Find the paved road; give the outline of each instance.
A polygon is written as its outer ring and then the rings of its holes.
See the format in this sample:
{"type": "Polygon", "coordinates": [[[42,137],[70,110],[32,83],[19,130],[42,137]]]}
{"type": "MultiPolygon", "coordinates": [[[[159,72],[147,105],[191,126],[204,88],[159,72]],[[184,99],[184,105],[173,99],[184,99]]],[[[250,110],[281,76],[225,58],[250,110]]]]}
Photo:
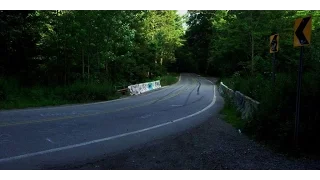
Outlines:
{"type": "Polygon", "coordinates": [[[66,164],[79,163],[84,163],[88,161],[95,161],[109,154],[137,145],[159,139],[172,134],[180,132],[200,124],[209,118],[212,114],[217,112],[217,103],[221,102],[216,100],[216,96],[217,90],[211,81],[193,74],[182,74],[179,82],[171,86],[165,87],[155,91],[140,95],[112,101],[79,105],[75,105],[33,109],[4,111],[0,111],[0,169],[46,169],[66,164]]]}

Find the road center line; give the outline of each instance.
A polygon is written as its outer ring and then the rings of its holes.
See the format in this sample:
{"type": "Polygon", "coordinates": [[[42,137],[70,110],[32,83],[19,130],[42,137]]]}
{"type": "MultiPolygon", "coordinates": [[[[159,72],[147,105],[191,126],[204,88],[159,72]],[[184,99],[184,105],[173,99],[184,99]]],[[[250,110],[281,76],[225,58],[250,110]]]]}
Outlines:
{"type": "MultiPolygon", "coordinates": [[[[177,96],[187,90],[188,89],[182,89],[184,90],[179,90],[171,94],[169,94],[165,97],[159,100],[157,99],[153,100],[143,103],[137,105],[129,106],[122,108],[121,108],[114,110],[110,110],[88,114],[83,114],[72,116],[66,116],[54,118],[46,119],[34,120],[21,122],[17,122],[13,123],[9,122],[0,123],[0,127],[14,126],[17,125],[33,124],[38,123],[48,122],[60,120],[74,119],[75,118],[85,117],[98,115],[105,114],[122,111],[145,106],[148,105],[149,105],[155,102],[161,102],[166,100],[177,96]]],[[[184,88],[186,85],[182,87],[184,88]]]]}
{"type": "Polygon", "coordinates": [[[210,104],[201,110],[197,112],[181,118],[177,119],[164,123],[154,126],[134,131],[117,135],[100,139],[95,140],[77,144],[47,150],[43,151],[33,152],[35,153],[29,153],[21,155],[0,159],[0,163],[27,158],[35,156],[40,155],[66,150],[75,148],[92,144],[111,140],[116,139],[123,137],[140,133],[148,131],[154,129],[169,125],[176,122],[182,121],[202,113],[203,112],[207,110],[215,104],[216,100],[216,87],[214,84],[214,93],[212,101],[210,104]]]}
{"type": "Polygon", "coordinates": [[[170,106],[177,107],[181,107],[183,105],[172,105],[170,106]]]}

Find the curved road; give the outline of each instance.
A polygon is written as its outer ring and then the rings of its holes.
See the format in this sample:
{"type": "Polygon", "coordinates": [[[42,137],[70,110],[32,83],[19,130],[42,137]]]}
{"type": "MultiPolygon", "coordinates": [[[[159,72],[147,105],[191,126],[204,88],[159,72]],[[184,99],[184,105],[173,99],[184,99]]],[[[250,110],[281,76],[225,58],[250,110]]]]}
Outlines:
{"type": "Polygon", "coordinates": [[[216,100],[217,89],[211,81],[197,75],[191,74],[182,74],[179,82],[171,86],[165,87],[158,90],[140,95],[112,101],[78,105],[63,106],[46,108],[0,111],[0,169],[47,169],[52,167],[75,163],[83,163],[97,160],[108,154],[116,152],[137,145],[161,138],[171,134],[180,132],[199,124],[209,118],[212,114],[217,112],[217,103],[222,103],[216,100]]]}

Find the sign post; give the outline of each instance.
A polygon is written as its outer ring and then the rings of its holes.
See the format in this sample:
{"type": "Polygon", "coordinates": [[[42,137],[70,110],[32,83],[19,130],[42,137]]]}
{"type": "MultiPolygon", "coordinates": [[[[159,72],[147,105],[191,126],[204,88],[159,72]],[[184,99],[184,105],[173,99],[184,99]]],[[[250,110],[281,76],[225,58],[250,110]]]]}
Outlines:
{"type": "Polygon", "coordinates": [[[302,79],[303,61],[303,54],[304,46],[306,46],[310,45],[311,39],[311,33],[312,27],[311,25],[312,21],[311,17],[307,17],[305,18],[300,18],[295,20],[294,29],[294,47],[300,47],[300,58],[298,72],[297,92],[296,103],[296,110],[294,138],[295,144],[297,148],[298,144],[299,124],[300,112],[300,104],[301,84],[302,79]]]}
{"type": "Polygon", "coordinates": [[[279,34],[273,34],[275,35],[271,35],[270,38],[270,53],[273,53],[273,63],[272,61],[273,76],[272,74],[273,83],[275,83],[275,68],[276,58],[275,53],[279,51],[279,34]]]}

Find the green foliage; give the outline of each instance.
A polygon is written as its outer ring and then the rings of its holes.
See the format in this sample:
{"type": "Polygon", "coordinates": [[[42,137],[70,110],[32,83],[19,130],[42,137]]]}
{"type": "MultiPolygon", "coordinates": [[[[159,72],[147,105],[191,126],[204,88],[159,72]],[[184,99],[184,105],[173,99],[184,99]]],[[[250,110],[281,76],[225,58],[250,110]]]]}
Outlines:
{"type": "Polygon", "coordinates": [[[317,140],[320,136],[316,131],[320,128],[318,108],[320,104],[319,64],[320,52],[320,42],[316,40],[320,38],[320,26],[319,11],[189,11],[187,21],[189,26],[185,35],[186,42],[177,54],[179,68],[186,71],[202,73],[221,77],[223,82],[231,88],[239,91],[260,102],[259,109],[254,118],[247,121],[244,131],[260,140],[264,141],[282,150],[289,151],[293,149],[293,134],[294,130],[297,77],[297,73],[300,50],[293,47],[293,25],[296,18],[312,16],[312,41],[311,46],[304,48],[303,80],[302,85],[299,141],[300,149],[306,152],[319,153],[319,144],[317,140]],[[269,36],[276,33],[280,34],[280,49],[276,56],[276,83],[272,84],[272,62],[273,54],[269,54],[269,36]]]}
{"type": "Polygon", "coordinates": [[[94,83],[84,83],[78,82],[71,85],[66,88],[58,88],[56,89],[57,95],[68,101],[78,103],[94,101],[100,101],[112,99],[112,97],[115,93],[115,90],[113,85],[108,83],[98,83],[100,84],[94,83]]]}
{"type": "Polygon", "coordinates": [[[236,128],[241,130],[242,131],[245,126],[246,122],[240,118],[241,116],[241,115],[236,109],[230,98],[226,97],[225,98],[225,103],[223,108],[220,113],[223,115],[224,115],[224,120],[229,123],[236,128]]]}
{"type": "MultiPolygon", "coordinates": [[[[296,94],[296,75],[292,75],[284,73],[278,73],[274,86],[270,78],[259,80],[262,76],[258,75],[255,77],[241,77],[236,75],[231,78],[226,78],[222,80],[229,87],[242,92],[260,102],[259,108],[253,119],[248,120],[245,127],[244,132],[252,135],[259,140],[264,141],[270,144],[274,147],[282,151],[290,152],[293,148],[293,139],[295,114],[296,94]]],[[[320,151],[314,143],[320,136],[317,132],[317,130],[320,126],[317,120],[319,116],[317,108],[320,104],[319,97],[320,83],[318,82],[319,74],[308,72],[304,74],[301,98],[300,142],[301,150],[311,153],[315,153],[320,151]]]]}
{"type": "Polygon", "coordinates": [[[175,63],[175,52],[182,44],[183,31],[181,18],[176,11],[76,11],[62,11],[0,11],[0,41],[5,43],[0,43],[0,102],[3,108],[24,107],[38,105],[59,104],[67,102],[82,102],[112,99],[114,89],[113,85],[122,86],[144,82],[150,79],[154,79],[166,73],[168,68],[175,71],[172,67],[175,63]]]}
{"type": "Polygon", "coordinates": [[[29,107],[48,106],[64,104],[79,103],[83,103],[95,101],[102,101],[109,100],[119,97],[115,92],[114,85],[106,82],[100,83],[89,83],[77,82],[66,87],[57,87],[53,88],[43,87],[38,87],[26,88],[20,89],[17,85],[18,83],[1,80],[1,88],[6,96],[0,103],[0,109],[24,108],[29,107]]]}
{"type": "Polygon", "coordinates": [[[239,91],[248,96],[257,100],[260,100],[262,95],[266,89],[269,89],[271,85],[270,80],[271,79],[267,80],[260,74],[255,75],[257,76],[241,77],[239,72],[237,72],[230,78],[223,78],[222,81],[224,83],[229,87],[237,91],[239,91]],[[260,83],[263,82],[265,83],[260,83]]]}
{"type": "Polygon", "coordinates": [[[89,82],[107,80],[115,83],[119,81],[132,82],[137,82],[149,77],[161,75],[165,70],[164,65],[175,60],[175,50],[182,45],[182,41],[181,36],[183,35],[182,20],[176,11],[1,11],[0,21],[1,25],[0,34],[1,42],[7,42],[1,46],[0,69],[0,77],[13,77],[17,79],[23,84],[32,86],[36,84],[57,86],[58,85],[68,85],[80,80],[89,82]]]}
{"type": "Polygon", "coordinates": [[[174,84],[175,83],[179,80],[179,75],[177,74],[167,74],[169,75],[165,75],[160,78],[160,82],[161,86],[165,86],[174,84]]]}

